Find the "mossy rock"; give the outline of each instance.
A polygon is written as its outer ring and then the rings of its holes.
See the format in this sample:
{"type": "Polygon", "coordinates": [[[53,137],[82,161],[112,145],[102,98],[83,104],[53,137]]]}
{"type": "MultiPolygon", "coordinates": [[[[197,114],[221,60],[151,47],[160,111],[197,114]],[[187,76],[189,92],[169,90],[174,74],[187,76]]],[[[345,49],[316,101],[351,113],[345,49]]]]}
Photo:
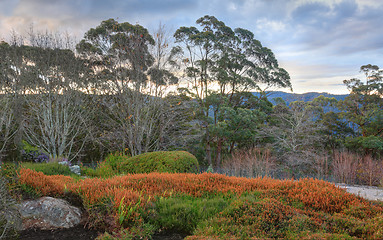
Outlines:
{"type": "Polygon", "coordinates": [[[199,165],[197,160],[195,156],[188,152],[184,151],[159,151],[157,152],[151,152],[142,154],[126,159],[126,161],[121,164],[121,171],[124,173],[129,173],[133,174],[140,173],[161,172],[178,173],[199,173],[199,165]]]}

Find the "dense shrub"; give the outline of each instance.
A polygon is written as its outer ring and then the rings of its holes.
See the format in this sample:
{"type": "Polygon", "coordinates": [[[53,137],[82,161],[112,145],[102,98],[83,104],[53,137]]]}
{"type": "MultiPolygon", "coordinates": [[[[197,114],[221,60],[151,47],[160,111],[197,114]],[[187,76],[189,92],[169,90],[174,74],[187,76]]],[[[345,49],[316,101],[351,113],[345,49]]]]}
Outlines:
{"type": "Polygon", "coordinates": [[[22,147],[21,154],[23,161],[33,162],[40,163],[48,162],[49,160],[49,158],[48,154],[38,148],[33,146],[29,144],[25,141],[22,141],[22,147]]]}
{"type": "Polygon", "coordinates": [[[190,153],[183,151],[161,151],[159,152],[154,152],[146,153],[132,157],[118,152],[113,154],[109,154],[105,160],[98,165],[96,169],[85,167],[81,168],[83,174],[89,177],[97,177],[108,178],[116,175],[127,174],[158,172],[181,173],[197,173],[199,170],[198,160],[190,153]]]}
{"type": "Polygon", "coordinates": [[[113,170],[111,166],[106,164],[101,163],[97,168],[86,167],[82,166],[81,168],[81,172],[83,176],[84,175],[88,177],[95,177],[108,178],[119,174],[113,170]]]}
{"type": "Polygon", "coordinates": [[[33,163],[25,162],[27,163],[23,163],[20,165],[24,168],[26,168],[40,172],[41,172],[47,175],[61,175],[70,176],[74,174],[70,171],[69,166],[57,163],[58,162],[42,163],[33,163]]]}
{"type": "Polygon", "coordinates": [[[210,198],[198,198],[185,195],[180,195],[176,196],[172,196],[168,198],[161,197],[155,200],[155,204],[151,204],[145,211],[143,214],[146,221],[156,227],[157,231],[164,232],[175,232],[190,235],[200,222],[211,218],[226,208],[230,202],[231,198],[227,198],[225,199],[218,195],[210,198]]]}
{"type": "Polygon", "coordinates": [[[179,173],[197,173],[199,170],[199,166],[196,157],[189,153],[185,151],[161,151],[155,152],[146,153],[129,158],[121,164],[121,171],[125,173],[133,173],[131,174],[140,173],[160,172],[179,173]]]}
{"type": "Polygon", "coordinates": [[[12,239],[17,238],[17,232],[21,227],[21,218],[19,212],[15,206],[16,202],[13,200],[9,194],[8,187],[6,179],[0,176],[0,239],[12,239]]]}

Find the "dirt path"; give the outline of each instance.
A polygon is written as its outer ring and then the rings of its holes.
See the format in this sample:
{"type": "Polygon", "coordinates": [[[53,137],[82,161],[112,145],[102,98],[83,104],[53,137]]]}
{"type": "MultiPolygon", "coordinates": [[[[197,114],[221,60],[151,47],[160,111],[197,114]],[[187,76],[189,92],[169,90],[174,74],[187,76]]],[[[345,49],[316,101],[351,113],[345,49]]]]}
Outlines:
{"type": "Polygon", "coordinates": [[[353,194],[358,195],[369,200],[372,200],[383,201],[383,188],[367,186],[350,185],[342,184],[335,184],[338,186],[344,189],[348,192],[353,194]]]}

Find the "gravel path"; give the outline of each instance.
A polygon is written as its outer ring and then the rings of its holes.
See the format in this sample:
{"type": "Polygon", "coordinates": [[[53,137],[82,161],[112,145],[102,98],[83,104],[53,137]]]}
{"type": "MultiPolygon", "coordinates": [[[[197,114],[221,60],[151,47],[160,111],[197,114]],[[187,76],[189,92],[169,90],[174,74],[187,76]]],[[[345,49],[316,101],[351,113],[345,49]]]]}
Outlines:
{"type": "Polygon", "coordinates": [[[344,189],[348,192],[359,196],[365,198],[369,200],[372,200],[383,201],[383,188],[368,186],[349,185],[343,184],[335,184],[338,186],[344,189]]]}

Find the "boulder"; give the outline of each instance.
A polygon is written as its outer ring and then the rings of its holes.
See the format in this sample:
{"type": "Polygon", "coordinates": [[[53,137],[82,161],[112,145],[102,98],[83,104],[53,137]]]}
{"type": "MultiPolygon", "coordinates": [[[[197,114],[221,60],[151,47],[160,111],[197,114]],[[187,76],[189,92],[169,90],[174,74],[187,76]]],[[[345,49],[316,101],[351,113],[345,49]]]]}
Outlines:
{"type": "Polygon", "coordinates": [[[43,197],[36,200],[31,200],[25,201],[18,205],[19,210],[23,220],[23,229],[34,228],[38,228],[48,230],[59,228],[70,228],[80,223],[82,214],[80,209],[76,207],[70,205],[67,201],[50,197],[43,197]]]}
{"type": "Polygon", "coordinates": [[[80,166],[76,165],[72,165],[74,166],[69,166],[70,171],[78,175],[81,175],[81,171],[80,166]]]}

